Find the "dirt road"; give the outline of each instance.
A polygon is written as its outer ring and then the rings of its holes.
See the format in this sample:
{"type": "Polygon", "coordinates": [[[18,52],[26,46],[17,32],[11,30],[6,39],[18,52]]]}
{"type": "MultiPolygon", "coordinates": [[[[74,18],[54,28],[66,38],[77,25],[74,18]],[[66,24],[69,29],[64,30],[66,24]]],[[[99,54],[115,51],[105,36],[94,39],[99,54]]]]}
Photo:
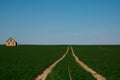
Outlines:
{"type": "Polygon", "coordinates": [[[72,47],[70,47],[70,48],[72,52],[72,54],[78,64],[84,69],[93,75],[93,77],[97,79],[98,80],[105,80],[107,79],[95,71],[91,68],[86,65],[86,64],[79,60],[77,56],[76,56],[72,47]]]}
{"type": "Polygon", "coordinates": [[[42,74],[38,75],[36,79],[34,80],[46,80],[46,79],[48,75],[57,64],[63,59],[64,59],[67,54],[69,50],[69,47],[67,47],[67,50],[63,56],[56,61],[46,69],[44,70],[42,74]]]}

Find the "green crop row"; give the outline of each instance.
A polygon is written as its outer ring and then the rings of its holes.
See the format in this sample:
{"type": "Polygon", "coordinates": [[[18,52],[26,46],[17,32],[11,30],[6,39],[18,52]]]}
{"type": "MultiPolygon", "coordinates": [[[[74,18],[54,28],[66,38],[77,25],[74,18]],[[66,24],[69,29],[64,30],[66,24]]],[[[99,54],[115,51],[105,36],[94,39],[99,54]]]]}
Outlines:
{"type": "Polygon", "coordinates": [[[119,75],[120,67],[120,46],[118,45],[114,46],[116,45],[111,46],[113,45],[105,46],[89,46],[85,45],[87,46],[73,46],[74,50],[76,54],[79,58],[81,60],[90,67],[92,68],[97,72],[101,74],[107,78],[107,80],[120,80],[120,73],[119,75]]]}
{"type": "Polygon", "coordinates": [[[22,46],[12,47],[0,46],[0,80],[34,80],[35,77],[39,74],[51,64],[64,54],[66,50],[66,46],[36,46],[30,45],[32,46],[24,46],[26,45],[22,46]]]}
{"type": "Polygon", "coordinates": [[[70,80],[69,76],[69,72],[70,72],[72,79],[73,80],[96,80],[91,74],[86,71],[77,63],[72,55],[71,50],[70,49],[69,51],[65,58],[61,61],[53,68],[52,72],[48,75],[47,80],[70,80]]]}

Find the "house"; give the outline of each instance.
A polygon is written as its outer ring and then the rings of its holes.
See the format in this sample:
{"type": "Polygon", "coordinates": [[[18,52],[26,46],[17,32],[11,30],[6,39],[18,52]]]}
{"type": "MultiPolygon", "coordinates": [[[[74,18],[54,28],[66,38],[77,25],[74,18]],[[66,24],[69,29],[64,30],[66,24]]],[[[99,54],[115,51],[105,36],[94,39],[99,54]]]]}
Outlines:
{"type": "Polygon", "coordinates": [[[4,45],[9,46],[17,46],[17,42],[11,37],[6,41],[6,44],[4,45]]]}

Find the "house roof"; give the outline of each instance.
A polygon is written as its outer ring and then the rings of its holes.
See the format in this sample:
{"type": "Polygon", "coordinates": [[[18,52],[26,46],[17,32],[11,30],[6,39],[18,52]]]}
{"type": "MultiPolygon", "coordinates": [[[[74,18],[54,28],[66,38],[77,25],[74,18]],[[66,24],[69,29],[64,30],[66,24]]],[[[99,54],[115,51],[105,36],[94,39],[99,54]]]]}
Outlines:
{"type": "Polygon", "coordinates": [[[16,41],[11,37],[5,42],[8,42],[11,38],[15,43],[16,41]]]}

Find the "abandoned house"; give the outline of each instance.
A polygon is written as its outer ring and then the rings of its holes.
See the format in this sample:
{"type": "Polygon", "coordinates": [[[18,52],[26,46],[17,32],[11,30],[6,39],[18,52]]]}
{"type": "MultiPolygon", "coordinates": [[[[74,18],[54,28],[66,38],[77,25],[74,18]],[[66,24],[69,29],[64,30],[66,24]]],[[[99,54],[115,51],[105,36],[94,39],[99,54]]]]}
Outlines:
{"type": "Polygon", "coordinates": [[[11,37],[6,41],[6,44],[4,45],[9,46],[17,46],[17,42],[11,37]]]}

